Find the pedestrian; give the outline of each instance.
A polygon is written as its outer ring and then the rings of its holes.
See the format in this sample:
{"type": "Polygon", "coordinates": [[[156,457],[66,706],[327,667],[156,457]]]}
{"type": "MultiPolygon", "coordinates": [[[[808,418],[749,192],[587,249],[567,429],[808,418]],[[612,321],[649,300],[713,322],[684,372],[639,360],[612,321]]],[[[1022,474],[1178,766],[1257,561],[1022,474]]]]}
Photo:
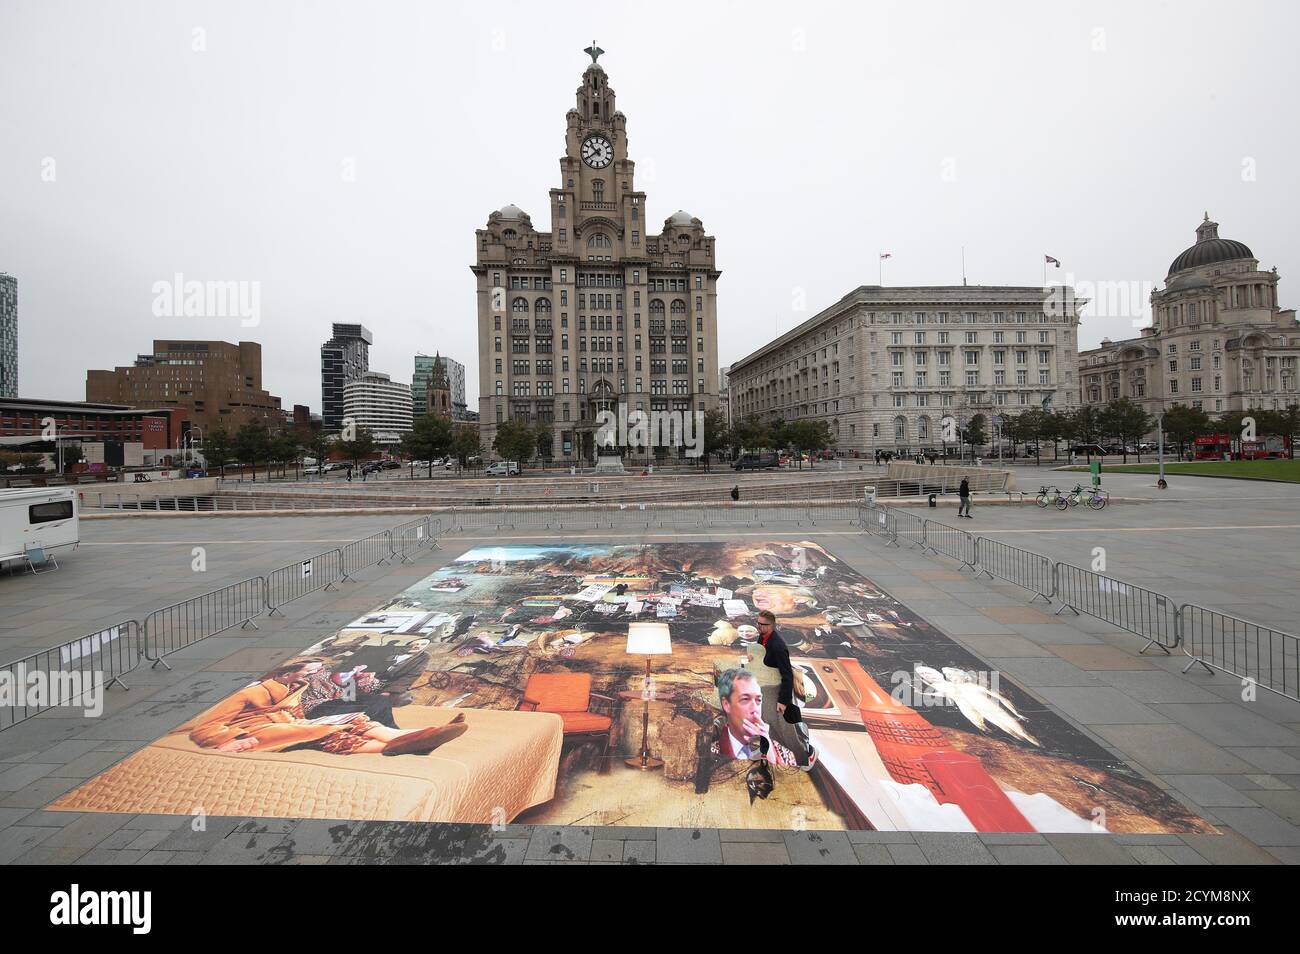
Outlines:
{"type": "Polygon", "coordinates": [[[730,494],[732,501],[739,501],[740,497],[740,493],[738,484],[732,487],[730,494]]]}
{"type": "Polygon", "coordinates": [[[968,479],[963,477],[959,486],[958,492],[960,501],[958,515],[960,517],[972,518],[970,513],[971,505],[970,491],[968,479]]]}
{"type": "Polygon", "coordinates": [[[774,613],[768,609],[758,613],[757,624],[760,642],[764,649],[764,665],[778,669],[781,679],[778,694],[777,709],[787,723],[793,726],[796,733],[807,752],[807,762],[799,767],[804,771],[810,771],[817,762],[817,753],[811,742],[799,708],[793,701],[794,677],[788,646],[778,632],[774,613]]]}

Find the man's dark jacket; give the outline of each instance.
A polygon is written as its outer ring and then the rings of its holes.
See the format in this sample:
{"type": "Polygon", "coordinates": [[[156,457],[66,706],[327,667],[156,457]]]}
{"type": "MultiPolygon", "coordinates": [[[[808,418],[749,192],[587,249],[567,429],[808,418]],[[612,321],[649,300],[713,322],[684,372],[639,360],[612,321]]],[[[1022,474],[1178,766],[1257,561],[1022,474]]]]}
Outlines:
{"type": "Polygon", "coordinates": [[[786,706],[784,717],[786,721],[793,724],[801,721],[799,709],[793,702],[793,690],[794,676],[788,647],[774,627],[772,632],[763,643],[765,653],[763,662],[767,666],[779,670],[781,679],[777,702],[786,706]]]}

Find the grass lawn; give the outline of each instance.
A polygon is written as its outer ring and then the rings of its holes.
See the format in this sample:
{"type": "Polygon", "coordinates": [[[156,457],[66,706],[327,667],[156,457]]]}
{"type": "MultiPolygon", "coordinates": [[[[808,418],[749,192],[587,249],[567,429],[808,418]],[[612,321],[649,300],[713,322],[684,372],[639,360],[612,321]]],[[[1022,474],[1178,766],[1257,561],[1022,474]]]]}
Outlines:
{"type": "MultiPolygon", "coordinates": [[[[1231,477],[1251,477],[1300,483],[1300,460],[1277,459],[1249,461],[1209,461],[1174,463],[1165,463],[1165,474],[1177,474],[1231,477]]],[[[1139,465],[1103,464],[1102,473],[1158,473],[1158,465],[1153,463],[1139,465]]],[[[1087,472],[1087,467],[1073,467],[1067,469],[1087,472]]]]}

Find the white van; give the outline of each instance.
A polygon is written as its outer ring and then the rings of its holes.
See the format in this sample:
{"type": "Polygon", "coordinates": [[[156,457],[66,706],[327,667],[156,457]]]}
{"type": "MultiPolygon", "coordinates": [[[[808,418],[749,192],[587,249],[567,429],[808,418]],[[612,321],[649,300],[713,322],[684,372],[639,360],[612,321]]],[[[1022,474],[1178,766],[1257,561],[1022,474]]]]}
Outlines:
{"type": "Polygon", "coordinates": [[[28,548],[40,548],[47,557],[67,552],[79,545],[79,509],[76,489],[71,488],[29,488],[0,490],[0,564],[24,561],[28,548]]]}

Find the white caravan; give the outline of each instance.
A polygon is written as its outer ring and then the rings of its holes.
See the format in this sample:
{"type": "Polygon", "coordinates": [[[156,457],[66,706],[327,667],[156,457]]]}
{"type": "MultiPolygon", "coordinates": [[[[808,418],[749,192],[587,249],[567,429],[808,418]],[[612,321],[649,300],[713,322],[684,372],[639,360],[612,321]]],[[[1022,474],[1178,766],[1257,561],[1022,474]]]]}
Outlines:
{"type": "Polygon", "coordinates": [[[46,556],[55,556],[75,548],[79,542],[78,503],[76,489],[70,488],[37,488],[0,490],[0,565],[14,561],[23,562],[28,548],[41,548],[46,556]]]}

